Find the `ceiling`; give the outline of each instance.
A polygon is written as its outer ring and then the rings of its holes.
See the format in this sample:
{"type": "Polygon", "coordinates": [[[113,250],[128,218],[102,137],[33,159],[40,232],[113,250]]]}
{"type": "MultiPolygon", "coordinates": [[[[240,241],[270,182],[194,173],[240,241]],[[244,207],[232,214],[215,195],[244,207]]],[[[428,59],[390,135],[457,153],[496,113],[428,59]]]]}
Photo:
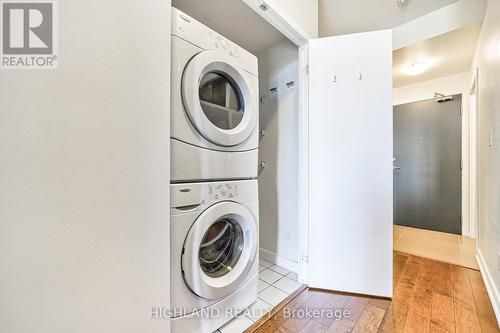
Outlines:
{"type": "Polygon", "coordinates": [[[324,37],[352,33],[394,28],[395,27],[413,20],[424,15],[456,2],[458,0],[407,0],[406,5],[398,5],[396,0],[319,0],[319,31],[320,37],[324,37]]]}
{"type": "Polygon", "coordinates": [[[482,22],[479,22],[472,25],[461,28],[398,50],[393,53],[393,81],[394,87],[398,87],[454,74],[470,70],[482,22]],[[404,68],[410,64],[418,61],[428,61],[430,68],[425,72],[419,75],[412,76],[403,73],[404,68]]]}
{"type": "Polygon", "coordinates": [[[241,1],[233,0],[172,0],[172,6],[173,6],[206,25],[215,31],[256,55],[268,48],[272,45],[287,38],[276,29],[252,9],[241,1]],[[203,1],[203,5],[199,4],[203,1]]]}

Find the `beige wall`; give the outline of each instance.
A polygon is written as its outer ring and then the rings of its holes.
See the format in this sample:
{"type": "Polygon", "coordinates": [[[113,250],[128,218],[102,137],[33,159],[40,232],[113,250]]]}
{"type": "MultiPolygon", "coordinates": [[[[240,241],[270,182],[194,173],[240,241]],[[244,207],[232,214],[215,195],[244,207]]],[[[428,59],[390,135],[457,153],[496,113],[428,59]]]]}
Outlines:
{"type": "Polygon", "coordinates": [[[482,263],[482,272],[493,304],[496,309],[497,318],[500,319],[500,191],[500,19],[500,0],[489,0],[485,18],[477,49],[473,68],[479,67],[478,81],[479,85],[479,135],[478,139],[479,161],[479,249],[482,263]]]}
{"type": "Polygon", "coordinates": [[[129,1],[125,4],[119,0],[58,0],[59,40],[59,68],[55,70],[0,70],[0,331],[11,333],[168,332],[168,321],[149,319],[150,306],[169,305],[169,61],[170,0],[129,1]]]}

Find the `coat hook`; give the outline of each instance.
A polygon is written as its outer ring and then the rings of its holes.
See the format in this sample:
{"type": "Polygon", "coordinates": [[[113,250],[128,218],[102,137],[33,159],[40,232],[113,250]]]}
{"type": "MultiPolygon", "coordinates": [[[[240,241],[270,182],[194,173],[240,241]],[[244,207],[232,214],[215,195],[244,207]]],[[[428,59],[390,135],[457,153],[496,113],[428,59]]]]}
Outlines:
{"type": "Polygon", "coordinates": [[[278,89],[277,87],[274,87],[269,90],[273,93],[276,93],[278,89]]]}
{"type": "Polygon", "coordinates": [[[361,81],[363,80],[363,73],[360,69],[360,71],[358,71],[357,76],[358,80],[361,81]]]}
{"type": "Polygon", "coordinates": [[[295,82],[293,81],[288,82],[286,84],[287,88],[291,88],[295,86],[295,82]]]}

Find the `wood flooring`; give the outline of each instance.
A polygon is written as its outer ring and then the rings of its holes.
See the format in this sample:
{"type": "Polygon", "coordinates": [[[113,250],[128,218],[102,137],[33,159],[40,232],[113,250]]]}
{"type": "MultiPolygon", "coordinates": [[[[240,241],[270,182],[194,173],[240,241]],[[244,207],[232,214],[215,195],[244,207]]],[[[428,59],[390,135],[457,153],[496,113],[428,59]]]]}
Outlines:
{"type": "Polygon", "coordinates": [[[280,310],[275,309],[276,315],[263,318],[244,332],[270,333],[293,332],[336,333],[359,332],[413,332],[420,333],[429,332],[433,333],[450,332],[500,332],[495,316],[479,271],[405,254],[395,252],[393,280],[394,284],[394,296],[392,300],[321,291],[306,288],[292,299],[282,303],[280,310]],[[328,316],[319,316],[295,317],[287,315],[293,310],[349,310],[350,316],[337,320],[328,316]]]}

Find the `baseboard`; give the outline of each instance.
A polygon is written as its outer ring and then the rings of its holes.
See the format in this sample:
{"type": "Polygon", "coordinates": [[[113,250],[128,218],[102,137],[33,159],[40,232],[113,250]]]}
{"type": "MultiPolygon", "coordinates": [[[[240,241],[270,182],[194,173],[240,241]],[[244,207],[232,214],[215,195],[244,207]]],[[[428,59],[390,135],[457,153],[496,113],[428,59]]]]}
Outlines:
{"type": "Polygon", "coordinates": [[[488,269],[485,262],[480,250],[478,249],[476,256],[476,259],[478,263],[483,280],[485,284],[488,295],[492,304],[493,309],[500,329],[500,294],[488,269]]]}
{"type": "Polygon", "coordinates": [[[298,263],[294,261],[284,257],[279,256],[275,253],[261,248],[259,250],[259,254],[260,258],[267,260],[276,265],[278,265],[291,271],[297,273],[298,271],[298,263]]]}

